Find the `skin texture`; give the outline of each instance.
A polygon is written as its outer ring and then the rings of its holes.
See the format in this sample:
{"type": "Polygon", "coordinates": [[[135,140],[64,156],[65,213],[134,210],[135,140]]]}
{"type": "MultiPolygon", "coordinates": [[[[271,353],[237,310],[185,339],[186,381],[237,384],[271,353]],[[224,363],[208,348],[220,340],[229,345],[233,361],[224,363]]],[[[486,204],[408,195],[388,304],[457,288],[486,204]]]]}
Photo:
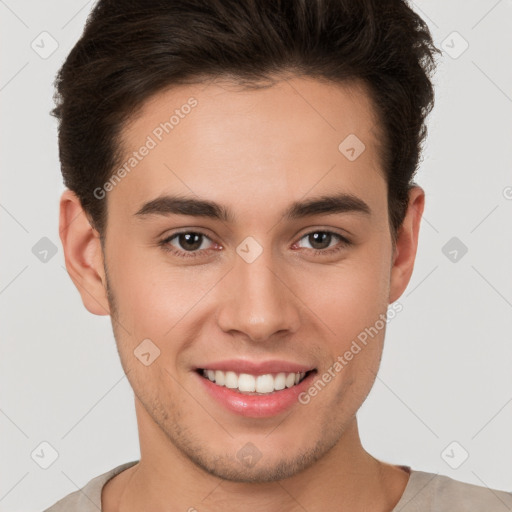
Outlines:
{"type": "MultiPolygon", "coordinates": [[[[108,215],[104,249],[74,193],[67,191],[62,194],[60,226],[67,268],[88,310],[95,315],[110,314],[121,362],[134,391],[141,452],[141,462],[109,481],[102,493],[104,511],[183,510],[278,512],[332,509],[390,511],[399,500],[409,476],[399,468],[374,459],[360,444],[356,413],[372,388],[380,361],[386,329],[381,330],[307,405],[295,404],[288,410],[271,418],[246,418],[224,409],[204,392],[193,369],[200,362],[234,358],[253,360],[282,359],[315,366],[320,376],[366,327],[372,326],[406,288],[413,270],[425,193],[419,186],[411,189],[409,207],[393,252],[387,209],[387,185],[380,167],[378,126],[370,100],[362,86],[332,84],[294,76],[262,90],[244,90],[228,82],[178,86],[153,96],[123,131],[123,147],[128,157],[143,144],[156,127],[192,96],[199,103],[106,196],[108,215]],[[181,215],[134,215],[144,203],[166,193],[216,201],[233,211],[233,222],[181,215]],[[371,215],[350,212],[287,220],[281,213],[293,202],[336,192],[350,192],[370,205],[371,215]],[[182,258],[167,251],[158,243],[178,231],[206,233],[197,257],[182,258]],[[353,243],[336,253],[316,255],[309,234],[328,230],[346,237],[353,243]],[[142,365],[133,351],[147,337],[160,348],[160,356],[149,366],[142,365]],[[235,250],[248,235],[257,240],[264,252],[249,265],[235,250]],[[351,162],[337,148],[350,133],[365,143],[364,153],[351,162]],[[261,459],[252,467],[241,464],[236,454],[249,441],[261,452],[261,459]]],[[[186,254],[176,238],[166,245],[186,254]]],[[[324,247],[341,246],[334,236],[324,247]]]]}

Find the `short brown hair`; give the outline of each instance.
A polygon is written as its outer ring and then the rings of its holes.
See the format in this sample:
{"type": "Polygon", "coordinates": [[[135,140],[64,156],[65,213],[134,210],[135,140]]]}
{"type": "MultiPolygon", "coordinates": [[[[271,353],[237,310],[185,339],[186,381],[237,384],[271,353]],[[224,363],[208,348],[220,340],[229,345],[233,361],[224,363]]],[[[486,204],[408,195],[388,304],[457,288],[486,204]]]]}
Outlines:
{"type": "Polygon", "coordinates": [[[51,113],[59,119],[59,156],[65,185],[76,193],[94,226],[102,234],[106,225],[106,201],[96,198],[93,191],[106,182],[121,161],[120,136],[124,125],[150,96],[175,84],[199,83],[207,79],[228,78],[250,88],[285,72],[339,83],[356,80],[362,81],[369,92],[383,133],[381,156],[388,187],[389,220],[393,241],[403,221],[408,203],[408,195],[419,160],[422,142],[426,135],[425,118],[434,105],[434,93],[430,75],[435,67],[434,57],[437,52],[426,23],[402,0],[175,0],[159,1],[137,0],[99,0],[88,17],[83,34],[66,59],[56,78],[55,107],[51,113]]]}

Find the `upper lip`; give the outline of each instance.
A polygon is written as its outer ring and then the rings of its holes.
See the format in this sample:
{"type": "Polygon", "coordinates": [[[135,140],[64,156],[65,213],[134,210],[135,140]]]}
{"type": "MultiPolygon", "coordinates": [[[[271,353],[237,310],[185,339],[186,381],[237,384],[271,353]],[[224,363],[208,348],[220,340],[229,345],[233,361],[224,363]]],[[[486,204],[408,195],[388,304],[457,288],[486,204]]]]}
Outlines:
{"type": "Polygon", "coordinates": [[[308,365],[282,360],[251,361],[246,359],[232,359],[206,363],[199,365],[195,369],[205,369],[227,371],[232,371],[236,373],[246,373],[254,375],[261,375],[273,373],[300,373],[309,371],[315,369],[313,365],[308,365]]]}

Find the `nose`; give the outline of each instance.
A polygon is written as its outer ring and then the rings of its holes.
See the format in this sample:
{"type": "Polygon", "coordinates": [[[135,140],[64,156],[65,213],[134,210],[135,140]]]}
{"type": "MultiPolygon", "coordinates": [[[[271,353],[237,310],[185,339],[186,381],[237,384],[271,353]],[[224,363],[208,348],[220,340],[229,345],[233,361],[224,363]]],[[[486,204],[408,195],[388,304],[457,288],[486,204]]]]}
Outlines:
{"type": "Polygon", "coordinates": [[[263,342],[278,335],[285,336],[298,330],[300,323],[300,301],[294,294],[289,274],[272,262],[271,251],[263,251],[258,258],[250,264],[240,257],[236,256],[233,268],[222,282],[222,297],[217,312],[217,321],[220,328],[224,331],[232,334],[241,333],[253,342],[263,342]]]}

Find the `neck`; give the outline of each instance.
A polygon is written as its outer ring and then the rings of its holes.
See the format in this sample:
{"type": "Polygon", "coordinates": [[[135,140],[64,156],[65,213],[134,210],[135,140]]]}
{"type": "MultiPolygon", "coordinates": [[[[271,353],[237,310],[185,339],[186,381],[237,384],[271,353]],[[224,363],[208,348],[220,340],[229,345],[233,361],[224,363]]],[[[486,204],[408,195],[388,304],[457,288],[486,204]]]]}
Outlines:
{"type": "Polygon", "coordinates": [[[356,418],[350,423],[336,445],[312,465],[291,477],[271,482],[241,483],[221,479],[204,471],[179,451],[153,422],[139,421],[146,412],[138,410],[141,455],[140,462],[122,473],[105,486],[102,496],[105,512],[133,512],[137,510],[174,510],[224,512],[243,510],[249,512],[298,512],[331,509],[358,511],[390,512],[399,500],[408,481],[408,474],[399,468],[379,461],[366,452],[361,445],[356,418]]]}

